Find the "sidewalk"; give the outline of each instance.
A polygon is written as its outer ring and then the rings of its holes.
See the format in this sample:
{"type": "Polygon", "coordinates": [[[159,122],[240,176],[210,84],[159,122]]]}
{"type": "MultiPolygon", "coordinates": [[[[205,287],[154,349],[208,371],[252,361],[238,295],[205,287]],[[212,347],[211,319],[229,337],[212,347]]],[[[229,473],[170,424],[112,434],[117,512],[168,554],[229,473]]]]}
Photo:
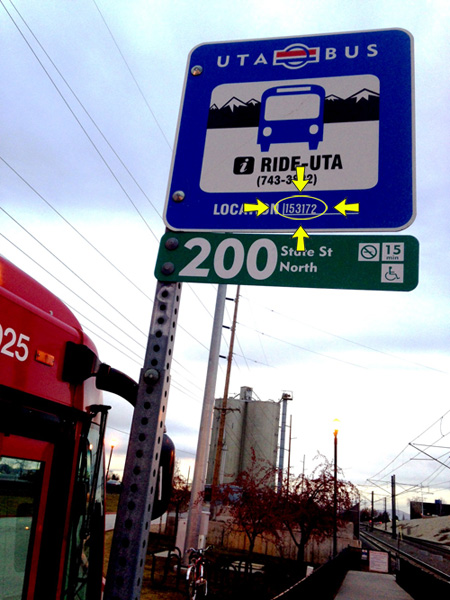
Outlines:
{"type": "Polygon", "coordinates": [[[353,571],[349,571],[347,574],[335,600],[413,600],[411,596],[407,593],[396,583],[393,575],[381,573],[353,571]]]}

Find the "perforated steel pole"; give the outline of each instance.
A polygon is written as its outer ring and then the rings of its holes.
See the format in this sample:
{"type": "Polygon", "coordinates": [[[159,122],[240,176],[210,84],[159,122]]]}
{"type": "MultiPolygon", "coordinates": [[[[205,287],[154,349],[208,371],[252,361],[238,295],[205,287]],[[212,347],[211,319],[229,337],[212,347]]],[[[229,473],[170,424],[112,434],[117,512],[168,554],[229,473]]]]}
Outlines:
{"type": "Polygon", "coordinates": [[[147,551],[147,546],[163,436],[169,388],[171,363],[181,291],[181,283],[163,283],[158,281],[156,290],[147,348],[143,368],[141,372],[137,401],[134,411],[123,478],[123,487],[119,502],[110,556],[104,596],[104,600],[139,600],[147,551]]]}

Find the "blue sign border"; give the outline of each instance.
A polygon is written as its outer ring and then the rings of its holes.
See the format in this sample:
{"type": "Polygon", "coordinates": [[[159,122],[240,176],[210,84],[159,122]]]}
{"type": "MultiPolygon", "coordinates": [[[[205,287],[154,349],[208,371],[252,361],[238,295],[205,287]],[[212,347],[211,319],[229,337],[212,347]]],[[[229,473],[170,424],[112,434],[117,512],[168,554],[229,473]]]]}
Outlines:
{"type": "Polygon", "coordinates": [[[189,58],[175,150],[164,215],[166,226],[172,230],[273,232],[294,231],[301,225],[310,230],[325,232],[364,231],[396,231],[408,227],[415,217],[413,102],[413,39],[409,32],[399,29],[351,33],[203,44],[193,49],[189,58]],[[374,188],[362,190],[337,190],[317,192],[317,196],[329,206],[335,206],[348,195],[348,202],[360,204],[359,212],[346,217],[326,214],[319,218],[303,221],[286,219],[275,213],[256,217],[256,213],[246,213],[221,215],[213,215],[213,205],[218,203],[233,206],[256,202],[256,197],[268,204],[274,204],[289,194],[275,191],[256,193],[206,193],[199,187],[212,90],[219,85],[235,83],[360,75],[373,74],[379,78],[381,86],[379,124],[379,178],[374,188]],[[245,67],[248,61],[250,65],[262,54],[270,60],[275,52],[295,43],[324,48],[336,48],[336,58],[294,70],[266,64],[245,67]],[[345,57],[346,46],[352,51],[358,45],[359,55],[353,59],[345,57]],[[364,55],[368,46],[376,44],[377,55],[370,57],[364,55]],[[175,203],[172,198],[174,193],[181,190],[184,194],[184,200],[175,203]],[[202,69],[201,75],[191,75],[191,69],[199,64],[202,69]],[[217,66],[219,55],[224,62],[230,56],[227,68],[217,66]]]}

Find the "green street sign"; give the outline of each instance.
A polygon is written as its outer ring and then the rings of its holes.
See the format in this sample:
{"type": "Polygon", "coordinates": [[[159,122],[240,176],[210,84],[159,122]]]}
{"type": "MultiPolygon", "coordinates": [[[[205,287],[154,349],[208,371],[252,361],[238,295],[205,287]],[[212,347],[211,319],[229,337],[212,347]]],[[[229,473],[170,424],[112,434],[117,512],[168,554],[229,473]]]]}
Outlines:
{"type": "Polygon", "coordinates": [[[249,234],[168,232],[162,238],[154,274],[158,280],[169,281],[314,288],[396,291],[412,291],[418,283],[419,242],[415,237],[404,235],[311,235],[305,242],[305,250],[297,251],[297,241],[287,234],[249,234]]]}

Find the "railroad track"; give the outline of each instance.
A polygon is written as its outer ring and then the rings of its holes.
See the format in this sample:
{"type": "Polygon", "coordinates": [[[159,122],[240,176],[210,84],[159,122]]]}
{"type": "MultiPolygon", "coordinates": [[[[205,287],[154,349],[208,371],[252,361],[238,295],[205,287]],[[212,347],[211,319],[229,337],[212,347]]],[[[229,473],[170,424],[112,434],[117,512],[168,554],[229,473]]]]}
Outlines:
{"type": "MultiPolygon", "coordinates": [[[[397,536],[402,542],[406,542],[420,549],[425,549],[443,556],[448,556],[450,559],[450,547],[441,543],[415,537],[413,537],[397,532],[397,536]]],[[[373,534],[379,535],[381,538],[385,537],[392,540],[391,532],[385,531],[381,529],[374,529],[373,534]]]]}
{"type": "Polygon", "coordinates": [[[403,539],[401,542],[403,549],[400,548],[398,543],[393,540],[388,541],[383,538],[383,533],[379,531],[377,536],[371,533],[361,531],[360,534],[361,539],[381,550],[388,551],[404,558],[416,564],[448,582],[450,582],[450,552],[436,543],[430,542],[424,542],[416,540],[407,540],[403,539]],[[440,569],[431,563],[441,560],[445,563],[441,566],[447,570],[440,569]],[[404,549],[409,545],[416,549],[416,555],[411,554],[412,548],[404,549]],[[417,555],[418,552],[422,555],[419,559],[417,555]]]}

